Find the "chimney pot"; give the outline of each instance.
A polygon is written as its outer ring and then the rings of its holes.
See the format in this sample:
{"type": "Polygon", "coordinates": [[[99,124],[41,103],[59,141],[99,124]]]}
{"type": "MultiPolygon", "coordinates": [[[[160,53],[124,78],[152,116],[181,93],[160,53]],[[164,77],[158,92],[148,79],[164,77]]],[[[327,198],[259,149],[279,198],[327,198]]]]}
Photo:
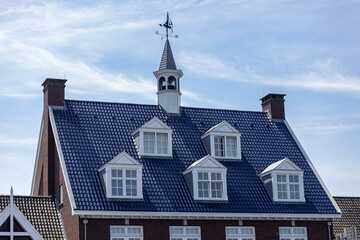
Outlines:
{"type": "Polygon", "coordinates": [[[268,112],[270,115],[272,119],[285,119],[285,110],[284,103],[286,94],[278,94],[270,93],[260,99],[262,101],[261,106],[262,104],[262,111],[264,112],[268,112]]]}

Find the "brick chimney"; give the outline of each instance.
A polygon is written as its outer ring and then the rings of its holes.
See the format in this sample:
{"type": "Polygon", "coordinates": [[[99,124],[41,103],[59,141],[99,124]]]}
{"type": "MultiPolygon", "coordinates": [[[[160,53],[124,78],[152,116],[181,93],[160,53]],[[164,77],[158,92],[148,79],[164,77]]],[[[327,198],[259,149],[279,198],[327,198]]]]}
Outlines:
{"type": "Polygon", "coordinates": [[[262,111],[264,112],[268,112],[270,115],[272,119],[285,119],[285,112],[284,103],[286,94],[276,94],[270,93],[260,99],[262,101],[261,106],[262,104],[262,111]]]}
{"type": "Polygon", "coordinates": [[[43,122],[43,129],[41,142],[39,155],[40,161],[38,161],[43,163],[41,169],[41,176],[39,179],[40,183],[38,189],[34,194],[36,195],[55,196],[59,182],[59,162],[52,127],[50,122],[48,106],[64,106],[65,94],[65,84],[67,80],[63,79],[46,78],[42,85],[43,87],[44,99],[43,122]]]}
{"type": "Polygon", "coordinates": [[[48,105],[64,106],[65,92],[65,85],[66,79],[62,79],[46,78],[42,85],[44,88],[43,87],[44,97],[44,107],[50,106],[48,105]]]}

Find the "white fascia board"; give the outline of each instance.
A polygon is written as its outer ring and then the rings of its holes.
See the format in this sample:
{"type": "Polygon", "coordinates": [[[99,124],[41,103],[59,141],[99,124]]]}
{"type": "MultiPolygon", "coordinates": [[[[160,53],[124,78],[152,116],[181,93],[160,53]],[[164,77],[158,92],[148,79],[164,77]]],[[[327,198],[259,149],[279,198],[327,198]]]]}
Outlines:
{"type": "Polygon", "coordinates": [[[225,168],[216,168],[210,167],[212,168],[208,167],[193,167],[186,169],[183,173],[183,175],[185,175],[190,172],[205,172],[220,173],[227,172],[227,169],[225,168]]]}
{"type": "Polygon", "coordinates": [[[53,112],[51,106],[49,106],[49,113],[50,121],[52,128],[58,155],[59,157],[61,167],[64,178],[67,191],[69,197],[70,203],[72,210],[72,214],[74,211],[75,208],[76,210],[76,205],[73,194],[72,189],[69,178],[66,166],[62,149],[55,121],[53,112]]]}
{"type": "Polygon", "coordinates": [[[284,122],[287,128],[291,134],[294,140],[297,144],[302,153],[307,161],[312,170],[316,176],[318,180],[327,194],[332,203],[337,211],[337,212],[341,214],[342,212],[340,208],[334,199],[330,192],[321,178],[315,167],[312,163],[310,159],[303,148],[293,131],[288,123],[285,118],[284,122]]]}
{"type": "Polygon", "coordinates": [[[101,211],[79,210],[74,210],[74,215],[77,215],[89,218],[132,218],[151,219],[155,218],[178,219],[225,219],[236,219],[269,220],[275,219],[282,220],[317,220],[322,221],[331,220],[337,218],[341,218],[341,214],[314,214],[274,213],[235,213],[193,212],[154,212],[132,211],[101,211]]]}
{"type": "Polygon", "coordinates": [[[14,216],[18,222],[31,237],[32,239],[37,240],[43,240],[43,238],[34,227],[26,218],[18,208],[14,204],[14,216]]]}
{"type": "Polygon", "coordinates": [[[42,117],[40,131],[38,141],[37,150],[36,155],[34,168],[33,172],[33,176],[32,180],[31,189],[30,195],[34,195],[36,190],[38,190],[40,183],[39,184],[40,180],[41,176],[40,177],[42,163],[39,163],[39,158],[41,146],[42,137],[43,135],[44,124],[43,115],[42,117]]]}
{"type": "Polygon", "coordinates": [[[166,124],[157,117],[155,116],[150,120],[145,123],[136,129],[131,133],[131,135],[135,135],[138,131],[149,132],[153,132],[168,133],[172,133],[172,129],[166,124]],[[150,128],[146,127],[149,126],[152,122],[156,122],[160,124],[163,128],[150,128]]]}

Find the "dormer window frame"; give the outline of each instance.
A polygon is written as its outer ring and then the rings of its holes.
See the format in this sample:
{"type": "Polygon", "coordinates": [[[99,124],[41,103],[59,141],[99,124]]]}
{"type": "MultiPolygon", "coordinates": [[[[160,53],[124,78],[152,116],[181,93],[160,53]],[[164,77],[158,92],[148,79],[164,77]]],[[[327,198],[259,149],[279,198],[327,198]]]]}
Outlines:
{"type": "Polygon", "coordinates": [[[217,159],[224,160],[228,159],[229,160],[241,160],[241,140],[240,142],[241,133],[232,126],[227,121],[223,121],[210,129],[201,136],[201,139],[208,137],[210,138],[210,148],[208,152],[211,156],[217,159]],[[230,142],[228,142],[230,138],[235,138],[235,152],[236,150],[235,156],[230,156],[228,151],[229,143],[230,142]],[[217,148],[218,142],[215,141],[219,137],[223,139],[222,146],[223,157],[222,155],[217,154],[217,148]],[[229,130],[230,128],[231,132],[229,131],[225,131],[217,130],[220,128],[225,125],[229,130]]]}
{"type": "Polygon", "coordinates": [[[103,181],[105,189],[106,197],[109,199],[134,200],[138,200],[143,199],[143,193],[142,172],[143,166],[137,161],[125,152],[122,152],[107,163],[100,167],[97,171],[100,173],[100,177],[103,177],[103,181]],[[127,190],[132,188],[127,187],[132,187],[130,181],[136,181],[136,195],[127,195],[127,190]],[[117,194],[113,194],[113,188],[118,188],[119,179],[122,181],[121,185],[122,191],[121,195],[117,194]],[[136,171],[136,175],[134,178],[133,172],[128,171],[136,171]],[[119,170],[121,173],[121,177],[118,176],[119,170]],[[114,172],[116,170],[117,176],[114,176],[114,172]],[[127,173],[131,173],[132,176],[128,176],[127,173]]]}
{"type": "Polygon", "coordinates": [[[149,121],[142,126],[135,130],[132,134],[134,138],[138,152],[140,157],[172,157],[172,129],[155,116],[154,118],[149,121]],[[145,145],[145,140],[146,142],[145,135],[148,134],[154,134],[153,145],[153,152],[146,152],[145,145]],[[166,135],[166,153],[159,153],[158,145],[160,142],[160,135],[166,135]],[[147,127],[154,123],[155,121],[158,127],[147,127]]]}
{"type": "Polygon", "coordinates": [[[271,176],[273,180],[273,188],[274,198],[273,198],[275,202],[305,202],[304,190],[303,173],[302,171],[291,171],[279,170],[275,170],[271,172],[271,176]],[[295,192],[290,190],[290,185],[295,185],[299,187],[298,191],[299,193],[299,198],[292,198],[291,196],[291,192],[295,192]],[[279,198],[279,190],[280,192],[279,185],[285,185],[286,189],[286,198],[279,198]],[[298,182],[291,182],[290,177],[291,176],[297,176],[298,178],[298,182]],[[285,181],[278,182],[278,176],[284,176],[286,177],[285,181]]]}
{"type": "Polygon", "coordinates": [[[183,172],[184,176],[191,174],[191,181],[186,181],[189,186],[192,190],[192,195],[194,200],[201,201],[228,201],[227,186],[227,168],[220,163],[209,155],[208,155],[203,158],[199,160],[194,163],[183,172]],[[199,187],[199,182],[206,183],[208,184],[207,190],[208,192],[208,197],[200,196],[199,187]],[[213,194],[217,189],[212,185],[220,182],[221,188],[221,197],[214,197],[213,194]],[[213,166],[210,167],[205,161],[211,161],[213,166]],[[207,175],[207,178],[201,177],[199,176],[204,176],[204,174],[207,175]],[[213,176],[221,176],[221,180],[216,177],[213,176]]]}
{"type": "Polygon", "coordinates": [[[291,203],[302,203],[306,201],[305,197],[304,180],[304,171],[300,168],[288,158],[285,158],[268,166],[260,175],[267,189],[271,188],[270,194],[272,197],[274,202],[291,203]],[[298,197],[295,196],[298,194],[298,197]]]}

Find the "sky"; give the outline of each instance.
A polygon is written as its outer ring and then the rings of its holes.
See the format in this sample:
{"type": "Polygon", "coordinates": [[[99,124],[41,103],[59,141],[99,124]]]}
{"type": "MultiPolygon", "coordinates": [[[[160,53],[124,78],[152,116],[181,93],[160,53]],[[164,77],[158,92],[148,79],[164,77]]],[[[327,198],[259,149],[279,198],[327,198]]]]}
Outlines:
{"type": "Polygon", "coordinates": [[[174,25],[174,33],[180,36],[170,40],[177,67],[185,73],[181,80],[182,106],[188,106],[261,111],[260,98],[269,93],[285,93],[286,118],[331,193],[336,196],[360,196],[360,110],[360,1],[316,0],[231,0],[227,1],[203,0],[161,1],[157,0],[137,1],[92,1],[88,0],[75,1],[0,0],[0,194],[9,194],[10,186],[14,187],[15,194],[28,195],[30,191],[43,107],[42,83],[47,77],[67,79],[66,99],[135,103],[157,104],[156,80],[152,73],[158,69],[165,41],[154,33],[161,30],[159,24],[164,22],[168,10],[174,25]]]}

